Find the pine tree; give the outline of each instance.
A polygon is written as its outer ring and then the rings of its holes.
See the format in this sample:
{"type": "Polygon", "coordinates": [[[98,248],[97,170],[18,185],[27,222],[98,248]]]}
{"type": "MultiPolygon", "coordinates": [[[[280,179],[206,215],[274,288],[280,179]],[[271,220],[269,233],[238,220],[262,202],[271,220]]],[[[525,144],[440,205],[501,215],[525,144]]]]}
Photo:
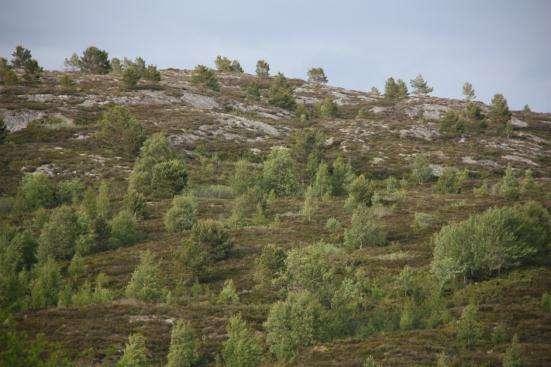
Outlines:
{"type": "Polygon", "coordinates": [[[126,288],[126,296],[129,298],[135,298],[142,301],[157,301],[162,298],[164,291],[161,283],[160,268],[150,251],[144,251],[141,256],[140,262],[132,274],[131,280],[130,281],[126,288]]]}
{"type": "Polygon", "coordinates": [[[414,90],[414,94],[418,96],[428,96],[433,90],[433,88],[428,86],[427,82],[424,79],[421,74],[420,74],[416,76],[416,78],[411,80],[410,83],[412,87],[414,90]]]}
{"type": "Polygon", "coordinates": [[[488,116],[492,122],[496,124],[503,125],[507,124],[510,120],[512,115],[509,109],[506,98],[501,94],[495,94],[492,99],[488,116]]]}
{"type": "Polygon", "coordinates": [[[171,333],[171,338],[168,356],[167,357],[167,367],[192,367],[199,359],[199,354],[198,350],[199,344],[194,330],[189,322],[182,320],[178,320],[173,327],[171,333]]]}
{"type": "Polygon", "coordinates": [[[314,83],[320,83],[324,84],[328,82],[328,80],[326,76],[323,68],[319,67],[315,68],[311,68],[308,72],[308,81],[314,83]]]}
{"type": "Polygon", "coordinates": [[[23,69],[32,59],[31,51],[29,49],[25,48],[21,45],[17,45],[12,54],[12,66],[17,69],[23,69]]]}
{"type": "Polygon", "coordinates": [[[463,93],[465,100],[470,102],[474,100],[476,96],[475,95],[475,91],[471,83],[467,82],[465,82],[462,89],[463,89],[463,93]]]}
{"type": "Polygon", "coordinates": [[[125,347],[123,355],[119,361],[117,362],[116,367],[146,367],[148,364],[147,352],[145,343],[147,342],[144,337],[140,334],[135,333],[129,336],[128,342],[125,347]]]}
{"type": "Polygon", "coordinates": [[[256,66],[256,75],[259,77],[268,77],[269,75],[270,66],[269,65],[265,60],[258,60],[256,66]]]}
{"type": "Polygon", "coordinates": [[[227,325],[228,338],[224,344],[223,349],[223,355],[226,367],[254,367],[259,365],[261,360],[262,350],[258,339],[248,327],[245,321],[242,319],[240,313],[230,318],[227,325]]]}

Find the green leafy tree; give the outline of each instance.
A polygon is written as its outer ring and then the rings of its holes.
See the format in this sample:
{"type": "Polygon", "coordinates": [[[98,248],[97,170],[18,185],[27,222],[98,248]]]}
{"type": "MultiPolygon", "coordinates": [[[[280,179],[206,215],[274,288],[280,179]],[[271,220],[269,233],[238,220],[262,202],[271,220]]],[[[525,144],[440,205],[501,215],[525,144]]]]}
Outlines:
{"type": "Polygon", "coordinates": [[[258,287],[262,289],[267,289],[271,287],[272,281],[281,275],[285,269],[286,252],[282,249],[272,244],[270,244],[263,247],[260,255],[257,259],[255,265],[254,278],[258,287]]]}
{"type": "Polygon", "coordinates": [[[58,79],[61,89],[65,91],[70,91],[74,89],[76,85],[75,81],[67,74],[63,74],[58,79]]]}
{"type": "Polygon", "coordinates": [[[420,74],[410,81],[410,84],[414,91],[414,94],[418,96],[428,96],[433,90],[433,88],[428,86],[427,82],[424,79],[421,74],[420,74]]]}
{"type": "Polygon", "coordinates": [[[497,125],[505,125],[509,123],[511,118],[512,114],[509,109],[506,98],[501,94],[495,94],[491,101],[490,108],[488,113],[488,117],[491,121],[497,125]]]}
{"type": "Polygon", "coordinates": [[[462,89],[463,91],[464,99],[469,102],[474,101],[475,97],[476,99],[475,91],[471,83],[467,82],[465,82],[462,89]]]}
{"type": "Polygon", "coordinates": [[[142,73],[142,77],[146,80],[152,81],[155,82],[159,82],[161,79],[161,75],[156,66],[154,65],[149,65],[144,69],[142,73]]]}
{"type": "Polygon", "coordinates": [[[332,166],[330,179],[331,181],[331,191],[332,195],[336,196],[340,196],[346,194],[348,187],[354,178],[354,175],[351,168],[350,164],[346,163],[341,155],[338,155],[336,159],[333,161],[332,166]]]}
{"type": "Polygon", "coordinates": [[[499,195],[509,200],[514,200],[518,198],[520,194],[520,186],[518,181],[515,175],[512,166],[508,165],[502,178],[497,184],[496,190],[499,195]]]}
{"type": "MultiPolygon", "coordinates": [[[[98,74],[106,74],[110,72],[111,68],[108,57],[108,53],[105,51],[93,46],[86,48],[83,54],[79,59],[77,65],[83,73],[98,74]]],[[[72,58],[69,60],[71,64],[76,60],[72,58]]]]}
{"type": "Polygon", "coordinates": [[[181,320],[177,320],[172,328],[170,345],[167,360],[167,367],[191,367],[199,361],[199,343],[194,329],[188,321],[181,320]]]}
{"type": "Polygon", "coordinates": [[[55,187],[51,179],[43,173],[35,173],[31,174],[25,174],[22,179],[21,185],[19,189],[19,194],[21,197],[26,208],[33,210],[39,208],[45,208],[53,206],[55,203],[55,187]]]}
{"type": "Polygon", "coordinates": [[[72,208],[68,206],[61,206],[53,210],[48,221],[41,230],[39,240],[39,245],[37,251],[38,258],[44,260],[51,257],[57,260],[62,259],[68,260],[72,258],[75,252],[75,247],[78,236],[83,232],[78,216],[72,208]]]}
{"type": "Polygon", "coordinates": [[[269,63],[264,60],[258,60],[256,64],[256,75],[259,77],[264,78],[269,77],[269,72],[270,68],[269,63]]]}
{"type": "Polygon", "coordinates": [[[293,160],[288,149],[281,147],[274,147],[271,151],[263,165],[262,171],[261,184],[265,192],[269,192],[273,191],[277,196],[288,196],[294,194],[298,188],[298,184],[295,176],[293,160]]]}
{"type": "Polygon", "coordinates": [[[73,53],[70,57],[64,59],[64,65],[66,69],[73,71],[80,70],[81,66],[81,62],[80,58],[77,53],[73,53]]]}
{"type": "Polygon", "coordinates": [[[99,139],[105,144],[118,152],[123,153],[129,156],[134,156],[139,150],[145,139],[145,133],[143,127],[129,111],[126,107],[120,106],[113,106],[104,112],[99,122],[100,129],[98,135],[99,139]]]}
{"type": "Polygon", "coordinates": [[[5,58],[0,57],[0,84],[4,85],[9,86],[17,84],[18,80],[17,75],[14,70],[14,69],[8,62],[5,58]]]}
{"type": "Polygon", "coordinates": [[[122,210],[109,222],[110,236],[110,244],[112,248],[129,245],[136,243],[140,236],[137,226],[137,220],[134,214],[127,210],[122,210]]]}
{"type": "Polygon", "coordinates": [[[344,238],[344,246],[350,249],[356,249],[368,246],[381,246],[387,244],[387,233],[368,208],[363,205],[359,205],[353,212],[350,228],[345,231],[344,238]]]}
{"type": "Polygon", "coordinates": [[[226,57],[219,55],[218,55],[215,60],[215,64],[218,71],[220,71],[231,72],[232,70],[231,64],[231,60],[226,57]]]}
{"type": "Polygon", "coordinates": [[[252,166],[247,160],[241,159],[235,163],[234,170],[232,175],[229,180],[229,184],[236,195],[237,194],[243,194],[253,186],[254,186],[256,179],[252,166]]]}
{"type": "Polygon", "coordinates": [[[238,314],[231,317],[228,322],[227,327],[228,338],[223,345],[223,356],[226,367],[254,367],[260,365],[262,353],[262,349],[259,340],[249,328],[244,320],[242,320],[241,315],[238,314]]]}
{"type": "Polygon", "coordinates": [[[172,232],[180,232],[191,229],[197,219],[197,201],[192,195],[181,195],[173,198],[171,206],[164,216],[164,224],[167,231],[172,232]]]}
{"type": "Polygon", "coordinates": [[[314,83],[319,83],[324,84],[328,82],[328,80],[325,74],[324,69],[320,67],[315,67],[317,68],[311,68],[308,72],[308,81],[314,83]]]}
{"type": "Polygon", "coordinates": [[[408,96],[408,92],[407,87],[404,81],[399,78],[396,82],[393,77],[389,77],[385,84],[385,99],[392,101],[397,101],[405,98],[408,96]]]}
{"type": "Polygon", "coordinates": [[[123,200],[123,207],[131,213],[132,213],[138,218],[144,218],[147,213],[147,206],[145,197],[143,194],[132,188],[129,188],[127,191],[123,200]]]}
{"type": "Polygon", "coordinates": [[[29,63],[32,59],[32,55],[30,50],[26,48],[21,45],[17,45],[12,54],[12,60],[11,62],[13,67],[19,69],[23,69],[27,63],[29,63]]]}
{"type": "Polygon", "coordinates": [[[30,83],[34,83],[38,82],[43,72],[43,68],[39,66],[38,62],[34,59],[32,59],[24,64],[24,72],[23,77],[26,81],[30,83]]]}
{"type": "Polygon", "coordinates": [[[280,361],[290,361],[296,356],[300,348],[310,346],[320,336],[322,308],[319,302],[309,291],[291,292],[285,301],[278,301],[272,305],[268,314],[267,320],[264,325],[267,332],[266,340],[271,353],[280,361]]]}
{"type": "Polygon", "coordinates": [[[321,162],[319,165],[312,184],[312,194],[318,197],[322,197],[331,195],[333,191],[332,188],[332,182],[331,177],[328,166],[325,162],[321,162]]]}
{"type": "Polygon", "coordinates": [[[370,180],[366,179],[364,175],[359,175],[352,180],[348,187],[348,196],[345,202],[345,207],[349,209],[355,209],[358,205],[371,206],[374,193],[374,189],[373,184],[370,180]]]}
{"type": "Polygon", "coordinates": [[[123,355],[119,361],[117,362],[116,367],[147,367],[149,363],[147,356],[146,341],[145,337],[138,333],[130,335],[127,343],[124,350],[123,355]]]}
{"type": "Polygon", "coordinates": [[[471,303],[463,309],[461,316],[457,323],[457,334],[456,336],[457,340],[463,347],[470,348],[474,347],[480,340],[482,336],[482,326],[478,318],[478,309],[476,305],[471,303]]]}
{"type": "Polygon", "coordinates": [[[449,110],[443,115],[439,121],[439,132],[444,135],[450,137],[454,137],[462,134],[466,132],[466,124],[461,115],[457,111],[453,110],[449,110]]]}
{"type": "Polygon", "coordinates": [[[268,100],[271,105],[282,108],[291,110],[295,108],[296,102],[294,95],[294,91],[292,87],[289,83],[287,79],[282,73],[278,73],[273,79],[270,84],[270,87],[268,91],[268,100]]]}
{"type": "Polygon", "coordinates": [[[162,299],[164,292],[161,282],[161,269],[150,251],[144,251],[141,255],[140,262],[132,274],[131,279],[126,288],[125,294],[129,298],[134,298],[145,302],[158,301],[162,299]]]}
{"type": "Polygon", "coordinates": [[[132,66],[132,67],[125,68],[122,74],[122,84],[123,88],[127,90],[131,90],[136,89],[137,85],[139,81],[142,77],[142,73],[136,67],[132,66]]]}
{"type": "Polygon", "coordinates": [[[220,86],[218,80],[214,71],[210,69],[203,65],[197,65],[192,72],[191,77],[191,83],[194,85],[201,85],[210,89],[214,91],[220,91],[220,86]]]}
{"type": "Polygon", "coordinates": [[[199,243],[195,241],[186,240],[185,239],[175,253],[173,264],[176,276],[181,283],[188,283],[191,281],[197,281],[207,273],[208,267],[212,260],[209,256],[208,251],[199,243]]]}

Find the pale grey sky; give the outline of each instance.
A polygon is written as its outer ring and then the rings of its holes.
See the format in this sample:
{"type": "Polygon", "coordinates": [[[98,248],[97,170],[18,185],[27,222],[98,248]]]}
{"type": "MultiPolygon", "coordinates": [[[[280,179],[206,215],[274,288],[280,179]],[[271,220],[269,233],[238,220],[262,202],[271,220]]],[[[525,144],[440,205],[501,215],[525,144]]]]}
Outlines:
{"type": "Polygon", "coordinates": [[[100,0],[90,1],[68,0],[3,0],[0,15],[0,55],[7,56],[19,42],[29,48],[41,64],[50,69],[61,69],[64,58],[91,45],[106,49],[111,56],[141,56],[160,67],[190,68],[199,63],[211,65],[217,53],[239,59],[246,70],[253,73],[256,59],[266,58],[274,72],[281,71],[290,76],[304,78],[309,66],[323,66],[332,85],[365,90],[374,85],[382,89],[388,75],[408,80],[421,72],[433,87],[435,96],[460,97],[462,84],[468,80],[475,86],[478,98],[486,102],[497,92],[503,93],[513,108],[518,109],[528,103],[534,110],[551,112],[551,0],[447,0],[387,1],[349,0],[334,1],[320,0],[238,0],[226,1],[100,0]]]}

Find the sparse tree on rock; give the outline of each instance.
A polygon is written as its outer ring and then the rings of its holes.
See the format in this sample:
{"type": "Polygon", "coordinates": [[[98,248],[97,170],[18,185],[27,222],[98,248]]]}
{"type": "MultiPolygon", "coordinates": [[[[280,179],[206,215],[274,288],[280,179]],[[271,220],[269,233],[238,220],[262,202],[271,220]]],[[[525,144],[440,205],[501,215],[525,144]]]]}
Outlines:
{"type": "Polygon", "coordinates": [[[316,68],[311,68],[308,72],[308,81],[310,82],[317,83],[321,83],[323,84],[328,82],[328,80],[323,69],[324,68],[318,67],[316,68]]]}
{"type": "Polygon", "coordinates": [[[256,66],[256,73],[258,77],[268,77],[269,75],[270,66],[269,65],[265,60],[258,60],[256,66]]]}
{"type": "MultiPolygon", "coordinates": [[[[107,74],[111,69],[108,57],[107,51],[91,46],[84,51],[77,64],[81,71],[86,73],[97,74],[107,74]]],[[[70,60],[71,65],[75,61],[72,56],[70,60]]]]}
{"type": "Polygon", "coordinates": [[[27,63],[29,63],[32,59],[31,51],[30,50],[25,48],[21,45],[17,45],[15,49],[12,54],[12,60],[11,62],[13,67],[17,69],[23,69],[27,63]]]}
{"type": "Polygon", "coordinates": [[[407,87],[404,81],[399,78],[396,82],[393,77],[389,77],[385,84],[385,98],[391,101],[397,101],[404,98],[408,97],[408,92],[407,87]]]}
{"type": "Polygon", "coordinates": [[[463,94],[466,101],[470,101],[469,102],[474,100],[476,96],[475,95],[475,91],[471,83],[467,82],[465,82],[463,86],[463,94]]]}
{"type": "Polygon", "coordinates": [[[428,96],[433,90],[433,88],[428,86],[427,82],[424,79],[420,73],[419,75],[417,75],[415,79],[410,80],[410,84],[414,90],[414,94],[418,96],[428,96]]]}
{"type": "Polygon", "coordinates": [[[507,101],[502,94],[495,94],[492,99],[488,116],[493,123],[500,124],[507,124],[510,120],[512,115],[508,107],[507,101]]]}

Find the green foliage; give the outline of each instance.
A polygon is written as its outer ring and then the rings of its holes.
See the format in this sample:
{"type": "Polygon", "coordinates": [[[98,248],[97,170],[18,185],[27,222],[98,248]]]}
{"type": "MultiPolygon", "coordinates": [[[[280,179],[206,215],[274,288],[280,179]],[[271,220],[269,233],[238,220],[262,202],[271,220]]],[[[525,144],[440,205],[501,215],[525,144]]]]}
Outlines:
{"type": "Polygon", "coordinates": [[[254,186],[256,178],[254,174],[253,168],[247,160],[241,159],[235,163],[235,167],[232,175],[229,180],[229,184],[236,195],[237,194],[243,194],[253,186],[254,186]]]}
{"type": "Polygon", "coordinates": [[[474,102],[468,102],[463,112],[464,116],[469,120],[473,122],[479,122],[478,128],[484,128],[485,126],[484,117],[485,117],[481,108],[480,105],[474,102]]]}
{"type": "Polygon", "coordinates": [[[232,279],[227,279],[224,283],[223,287],[218,296],[218,302],[222,304],[229,304],[238,303],[239,301],[239,297],[237,293],[237,290],[232,279]]]}
{"type": "Polygon", "coordinates": [[[345,202],[345,207],[353,211],[358,205],[369,206],[372,204],[372,198],[374,193],[374,189],[372,181],[366,179],[364,175],[359,175],[352,180],[348,187],[348,196],[345,202]]]}
{"type": "Polygon", "coordinates": [[[399,79],[396,82],[393,77],[389,77],[385,84],[385,99],[392,101],[397,101],[402,99],[407,98],[408,94],[407,86],[403,80],[399,79]]]}
{"type": "Polygon", "coordinates": [[[301,210],[301,214],[305,219],[308,223],[311,222],[313,216],[318,209],[318,199],[314,192],[313,186],[309,186],[306,191],[303,206],[301,210]]]}
{"type": "MultiPolygon", "coordinates": [[[[20,45],[17,45],[12,54],[12,59],[11,63],[13,68],[18,69],[23,69],[24,72],[23,77],[26,81],[31,83],[38,81],[43,71],[36,60],[32,58],[31,50],[27,49],[20,45]]],[[[9,83],[13,77],[10,72],[11,69],[6,67],[6,65],[2,65],[4,66],[0,66],[0,72],[4,69],[4,75],[3,79],[8,79],[9,83]]]]}
{"type": "Polygon", "coordinates": [[[312,117],[312,113],[308,107],[304,104],[302,103],[298,103],[295,109],[295,115],[300,121],[304,122],[308,120],[312,117]]]}
{"type": "Polygon", "coordinates": [[[110,192],[109,184],[105,181],[101,181],[98,191],[98,194],[96,198],[96,210],[95,212],[96,216],[101,218],[106,219],[110,218],[111,214],[111,203],[110,192]]]}
{"type": "Polygon", "coordinates": [[[177,320],[172,328],[170,345],[167,360],[167,367],[191,367],[199,361],[199,342],[197,339],[195,331],[189,322],[182,320],[177,320]]]}
{"type": "Polygon", "coordinates": [[[469,102],[474,100],[476,96],[475,95],[475,91],[471,83],[467,82],[465,82],[462,89],[463,90],[463,94],[465,98],[466,101],[470,101],[469,102]]]}
{"type": "Polygon", "coordinates": [[[488,115],[489,120],[497,125],[504,125],[509,123],[512,115],[508,107],[507,101],[502,94],[496,94],[492,99],[488,115]]]}
{"type": "Polygon", "coordinates": [[[51,257],[36,265],[33,271],[33,278],[30,285],[30,304],[32,308],[45,308],[49,306],[57,305],[59,292],[61,288],[62,282],[60,267],[51,257]]]}
{"type": "Polygon", "coordinates": [[[432,267],[433,273],[443,282],[459,277],[474,279],[491,275],[495,273],[527,262],[534,258],[546,248],[551,236],[551,218],[547,210],[538,203],[532,202],[520,206],[488,209],[485,213],[472,215],[465,221],[444,226],[434,237],[434,249],[432,267]]]}
{"type": "Polygon", "coordinates": [[[546,292],[542,294],[541,301],[541,305],[542,309],[546,312],[551,312],[551,294],[546,292]]]}
{"type": "Polygon", "coordinates": [[[132,188],[129,188],[127,191],[123,200],[123,207],[128,211],[133,214],[138,218],[144,218],[147,213],[147,206],[145,197],[143,194],[132,188]]]}
{"type": "Polygon", "coordinates": [[[261,99],[261,95],[259,83],[253,82],[244,86],[243,88],[246,95],[247,99],[254,101],[258,101],[261,99]]]}
{"type": "Polygon", "coordinates": [[[198,205],[196,199],[190,195],[181,195],[173,198],[171,206],[164,216],[164,224],[167,231],[172,232],[180,232],[191,229],[197,219],[197,207],[198,205]]]}
{"type": "Polygon", "coordinates": [[[307,291],[291,292],[285,301],[278,301],[271,306],[267,319],[264,325],[267,332],[266,340],[270,350],[279,361],[288,361],[293,359],[297,355],[299,348],[311,345],[320,335],[322,308],[318,300],[311,294],[307,291]]]}
{"type": "Polygon", "coordinates": [[[369,208],[363,205],[358,205],[354,211],[352,216],[351,225],[344,233],[344,246],[349,249],[356,249],[368,246],[382,246],[387,244],[387,235],[386,231],[373,215],[369,208]]]}
{"type": "Polygon", "coordinates": [[[210,219],[203,220],[200,220],[192,226],[192,239],[201,245],[209,255],[210,258],[214,260],[221,260],[227,258],[233,245],[228,231],[220,222],[210,219]]]}
{"type": "Polygon", "coordinates": [[[19,189],[19,194],[26,208],[33,210],[39,208],[47,208],[53,206],[55,203],[55,186],[51,179],[43,173],[34,173],[32,174],[25,174],[22,179],[21,185],[19,189]]]}
{"type": "Polygon", "coordinates": [[[119,361],[117,362],[116,367],[145,367],[149,365],[149,362],[147,356],[146,341],[144,337],[139,333],[135,333],[130,335],[127,343],[124,350],[123,355],[119,361]]]}
{"type": "Polygon", "coordinates": [[[131,114],[128,109],[122,106],[113,106],[104,112],[99,122],[100,129],[98,135],[99,139],[105,144],[116,151],[125,154],[129,156],[133,156],[138,153],[145,139],[145,134],[144,129],[140,123],[131,114]]]}
{"type": "Polygon", "coordinates": [[[468,171],[465,169],[460,171],[452,167],[446,167],[438,179],[435,187],[437,192],[441,193],[445,193],[456,194],[460,193],[463,185],[468,178],[468,171]]]}
{"type": "Polygon", "coordinates": [[[322,159],[323,160],[325,136],[320,129],[307,128],[294,132],[291,138],[291,155],[295,161],[301,164],[306,164],[307,178],[309,179],[313,177],[322,159]]]}
{"type": "Polygon", "coordinates": [[[269,77],[269,73],[270,67],[268,63],[264,60],[258,60],[256,64],[256,75],[261,78],[269,77]]]}
{"type": "Polygon", "coordinates": [[[461,316],[457,323],[456,329],[457,329],[456,339],[460,345],[466,348],[471,348],[480,342],[483,333],[482,326],[478,318],[478,309],[476,305],[471,303],[464,308],[462,312],[461,316]]]}
{"type": "Polygon", "coordinates": [[[274,191],[277,196],[289,196],[295,193],[298,187],[298,184],[295,176],[293,160],[288,149],[281,147],[274,147],[263,164],[261,183],[262,188],[266,192],[274,191]]]}
{"type": "Polygon", "coordinates": [[[242,320],[241,315],[238,314],[231,317],[228,322],[227,327],[228,338],[223,345],[223,358],[226,366],[231,367],[254,367],[260,365],[262,353],[262,348],[259,340],[249,328],[244,320],[242,320]]]}
{"type": "Polygon", "coordinates": [[[126,288],[125,293],[128,298],[134,298],[145,302],[152,301],[160,301],[165,293],[161,283],[161,269],[150,251],[144,251],[141,255],[140,262],[132,274],[131,279],[126,288]]]}
{"type": "Polygon", "coordinates": [[[8,134],[8,130],[6,125],[2,117],[0,117],[0,144],[2,144],[6,139],[8,134]]]}
{"type": "Polygon", "coordinates": [[[70,206],[62,206],[57,208],[53,209],[48,221],[43,227],[40,233],[39,244],[37,251],[37,255],[39,259],[44,260],[50,257],[57,259],[71,259],[75,252],[75,245],[78,237],[83,231],[76,213],[70,206]]]}
{"type": "Polygon", "coordinates": [[[282,108],[291,110],[295,108],[296,102],[294,95],[294,91],[288,81],[282,73],[278,73],[273,79],[270,84],[270,87],[268,93],[268,101],[271,105],[282,108]]]}
{"type": "Polygon", "coordinates": [[[462,134],[466,132],[466,124],[461,115],[457,111],[453,110],[448,110],[442,117],[439,122],[439,129],[440,133],[446,136],[450,137],[454,137],[462,134]]]}
{"type": "Polygon", "coordinates": [[[296,248],[289,251],[285,262],[286,266],[285,279],[289,290],[304,289],[316,295],[323,301],[328,301],[333,293],[336,285],[339,266],[339,257],[340,253],[339,249],[332,245],[321,242],[309,246],[296,248]]]}
{"type": "Polygon", "coordinates": [[[433,215],[425,213],[420,212],[416,212],[414,215],[414,220],[412,225],[412,229],[417,232],[423,231],[434,227],[438,222],[436,218],[433,215]]]}
{"type": "Polygon", "coordinates": [[[197,65],[192,72],[191,77],[191,83],[194,85],[201,85],[214,91],[220,91],[220,86],[218,80],[214,71],[210,69],[203,65],[197,65]]]}
{"type": "Polygon", "coordinates": [[[12,60],[11,62],[13,67],[19,69],[23,69],[27,63],[29,63],[32,59],[31,51],[21,45],[17,45],[13,52],[12,53],[12,60]]]}
{"type": "Polygon", "coordinates": [[[322,117],[333,117],[337,116],[338,111],[338,107],[331,97],[330,98],[329,96],[324,98],[321,102],[317,103],[315,107],[316,112],[322,117]]]}
{"type": "Polygon", "coordinates": [[[243,70],[240,64],[236,59],[232,61],[226,57],[225,57],[218,55],[215,60],[215,64],[218,70],[219,71],[230,72],[243,73],[243,70]]]}
{"type": "Polygon", "coordinates": [[[24,72],[23,77],[26,81],[30,83],[34,83],[38,82],[43,72],[43,68],[39,66],[38,62],[34,59],[32,59],[24,65],[24,72]]]}
{"type": "Polygon", "coordinates": [[[177,250],[175,254],[173,263],[178,280],[182,283],[186,283],[190,281],[196,281],[204,275],[210,262],[209,260],[208,253],[202,245],[194,241],[184,240],[181,245],[177,250]]]}
{"type": "Polygon", "coordinates": [[[374,358],[372,358],[374,357],[370,355],[366,357],[362,365],[362,367],[378,367],[377,363],[376,363],[374,358]]]}
{"type": "Polygon", "coordinates": [[[325,227],[330,233],[335,234],[339,231],[341,227],[341,223],[335,218],[333,217],[329,217],[326,222],[325,227]]]}
{"type": "Polygon", "coordinates": [[[497,184],[495,189],[497,194],[509,200],[514,200],[518,198],[520,194],[520,190],[519,183],[517,179],[511,166],[509,164],[505,171],[505,173],[501,180],[497,184]]]}
{"type": "Polygon", "coordinates": [[[341,155],[338,155],[332,164],[331,174],[330,178],[331,182],[331,194],[335,196],[340,196],[346,194],[348,187],[354,178],[354,175],[350,164],[346,163],[341,155]]]}
{"type": "Polygon", "coordinates": [[[82,181],[76,178],[62,181],[58,184],[57,189],[56,196],[58,203],[76,204],[82,200],[85,187],[82,181]]]}
{"type": "Polygon", "coordinates": [[[410,84],[414,91],[414,94],[418,96],[428,96],[433,90],[433,88],[428,86],[427,82],[424,79],[421,74],[418,74],[414,79],[410,80],[410,84]]]}
{"type": "Polygon", "coordinates": [[[137,226],[137,220],[134,214],[127,210],[122,210],[109,222],[110,234],[110,241],[111,247],[116,248],[122,246],[130,245],[136,243],[139,239],[140,235],[137,226]]]}
{"type": "Polygon", "coordinates": [[[104,286],[107,281],[107,276],[101,272],[96,278],[95,284],[93,288],[87,280],[80,289],[76,293],[72,295],[71,300],[71,304],[78,306],[83,306],[95,304],[99,304],[109,302],[114,299],[114,293],[110,290],[104,287],[104,286]]]}
{"type": "Polygon", "coordinates": [[[540,186],[534,180],[532,169],[528,169],[524,171],[524,175],[520,183],[520,193],[524,196],[536,196],[540,194],[541,190],[540,186]]]}
{"type": "Polygon", "coordinates": [[[125,68],[122,74],[122,78],[121,80],[123,88],[127,90],[132,90],[136,88],[139,80],[141,79],[142,75],[140,71],[135,67],[127,67],[129,68],[125,68]]]}
{"type": "Polygon", "coordinates": [[[284,250],[272,244],[270,244],[263,247],[260,256],[256,258],[254,276],[257,287],[264,289],[268,289],[271,287],[273,280],[279,277],[285,271],[285,262],[287,255],[284,250]]]}
{"type": "Polygon", "coordinates": [[[502,362],[503,367],[523,367],[522,356],[522,350],[519,344],[517,334],[515,334],[512,339],[511,344],[507,348],[503,357],[502,362]]]}
{"type": "Polygon", "coordinates": [[[159,133],[151,136],[144,143],[141,149],[139,157],[134,166],[133,172],[130,176],[130,183],[129,188],[150,197],[156,197],[160,198],[169,197],[181,191],[187,185],[187,171],[184,162],[178,158],[176,154],[169,144],[164,134],[159,133]]]}
{"type": "Polygon", "coordinates": [[[416,154],[412,167],[411,174],[411,178],[416,184],[420,184],[431,181],[433,177],[433,172],[425,155],[421,154],[416,154]]]}
{"type": "Polygon", "coordinates": [[[328,80],[326,76],[323,68],[319,67],[315,68],[312,68],[308,70],[308,81],[314,83],[320,83],[324,84],[328,82],[328,80]]]}
{"type": "Polygon", "coordinates": [[[83,72],[93,74],[106,74],[110,72],[111,68],[108,58],[108,53],[105,51],[93,46],[86,48],[83,54],[80,58],[75,54],[70,58],[65,60],[65,64],[70,67],[79,69],[83,72]]]}
{"type": "Polygon", "coordinates": [[[161,79],[161,75],[156,66],[154,65],[148,65],[146,69],[142,72],[142,77],[146,80],[152,81],[155,82],[159,82],[161,79]]]}

